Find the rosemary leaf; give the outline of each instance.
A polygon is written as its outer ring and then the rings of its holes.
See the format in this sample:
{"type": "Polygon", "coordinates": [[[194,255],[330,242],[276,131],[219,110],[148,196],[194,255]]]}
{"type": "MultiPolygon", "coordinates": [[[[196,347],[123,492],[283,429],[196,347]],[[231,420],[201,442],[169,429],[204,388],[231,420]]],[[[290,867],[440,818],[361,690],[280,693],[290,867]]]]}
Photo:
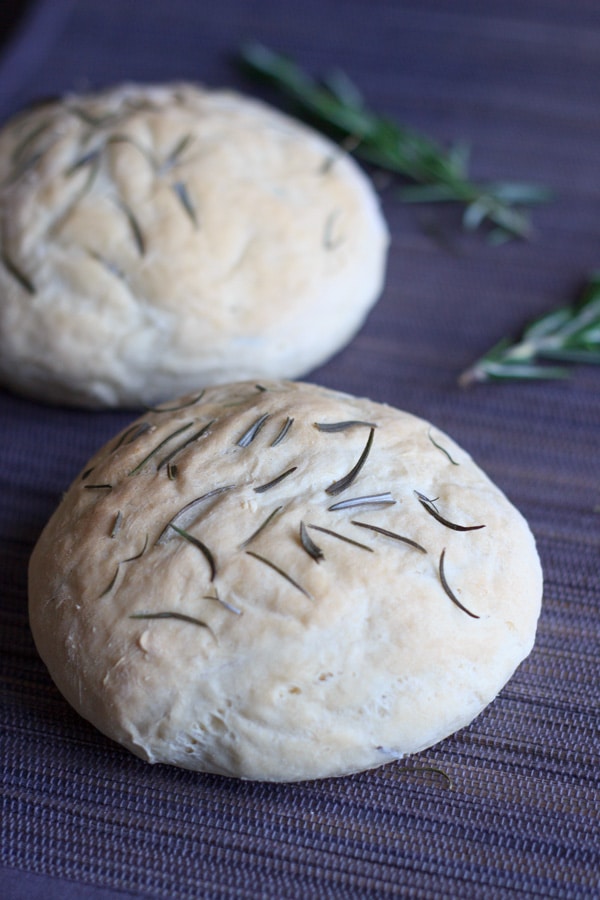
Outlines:
{"type": "Polygon", "coordinates": [[[439,575],[442,586],[445,592],[455,605],[472,618],[479,619],[480,617],[469,610],[463,605],[453,592],[446,579],[444,566],[446,549],[444,548],[441,553],[439,563],[439,575]]]}
{"type": "Polygon", "coordinates": [[[323,237],[323,245],[326,250],[334,250],[338,248],[343,241],[340,237],[336,237],[336,222],[340,214],[340,210],[334,210],[327,218],[324,226],[323,237]]]}
{"type": "Polygon", "coordinates": [[[205,389],[202,389],[199,394],[198,394],[191,399],[181,404],[178,404],[174,406],[146,407],[149,412],[159,413],[177,411],[187,408],[196,404],[201,400],[205,393],[205,389]]]}
{"type": "Polygon", "coordinates": [[[104,256],[92,250],[87,250],[88,254],[107,271],[112,275],[124,282],[127,283],[127,277],[123,271],[113,262],[108,259],[104,256]]]}
{"type": "Polygon", "coordinates": [[[94,162],[99,158],[100,152],[100,148],[95,148],[92,150],[88,151],[77,159],[68,167],[64,173],[65,177],[69,177],[79,170],[94,162]]]}
{"type": "Polygon", "coordinates": [[[328,528],[309,523],[308,527],[338,539],[352,545],[370,552],[374,552],[373,548],[328,528]]]}
{"type": "Polygon", "coordinates": [[[20,285],[25,291],[31,295],[36,295],[36,288],[32,280],[9,256],[5,248],[3,248],[1,259],[4,266],[9,273],[20,285]]]}
{"type": "Polygon", "coordinates": [[[164,445],[177,436],[192,426],[194,422],[188,422],[166,437],[143,459],[127,474],[130,476],[138,474],[141,470],[152,457],[161,450],[164,445]]]}
{"type": "Polygon", "coordinates": [[[193,521],[196,514],[196,508],[210,500],[232,489],[236,485],[230,484],[212,490],[194,499],[188,503],[177,512],[166,525],[160,534],[156,542],[157,545],[168,542],[170,529],[177,523],[186,526],[193,521]]]}
{"type": "Polygon", "coordinates": [[[120,530],[122,524],[123,518],[123,513],[119,510],[116,515],[110,534],[110,538],[113,539],[115,538],[120,530]]]}
{"type": "Polygon", "coordinates": [[[353,520],[352,524],[372,531],[395,540],[406,544],[412,547],[422,553],[427,555],[427,550],[421,545],[412,539],[378,526],[353,520]]]}
{"type": "Polygon", "coordinates": [[[114,574],[112,578],[106,587],[99,596],[98,600],[107,595],[111,592],[113,588],[116,583],[119,572],[120,564],[117,564],[114,574]]]}
{"type": "Polygon", "coordinates": [[[143,434],[150,430],[153,426],[148,422],[140,422],[142,423],[132,425],[124,431],[110,452],[113,453],[123,445],[131,443],[143,434]]]}
{"type": "Polygon", "coordinates": [[[215,595],[204,595],[202,599],[212,600],[217,602],[225,608],[231,612],[239,616],[243,614],[241,610],[228,602],[219,597],[218,593],[215,589],[215,595]]]}
{"type": "Polygon", "coordinates": [[[112,490],[112,485],[107,483],[100,484],[89,484],[83,485],[84,489],[89,490],[105,490],[109,491],[112,490]]]}
{"type": "Polygon", "coordinates": [[[237,442],[238,446],[245,448],[250,445],[266,422],[270,418],[270,414],[266,413],[259,417],[239,439],[237,442]]]}
{"type": "Polygon", "coordinates": [[[147,548],[149,540],[148,533],[145,537],[145,542],[141,550],[136,554],[130,557],[123,560],[122,563],[126,563],[137,560],[143,555],[147,548]]]}
{"type": "Polygon", "coordinates": [[[124,214],[128,221],[135,244],[140,256],[144,256],[146,251],[145,239],[138,221],[130,207],[122,201],[118,201],[117,205],[124,214]]]}
{"type": "Polygon", "coordinates": [[[201,540],[173,524],[169,526],[181,537],[199,550],[201,551],[209,565],[211,575],[210,580],[213,581],[216,575],[216,565],[213,555],[209,549],[201,540]]]}
{"type": "Polygon", "coordinates": [[[291,576],[270,560],[250,550],[245,550],[246,554],[258,560],[269,567],[286,580],[294,587],[309,599],[313,599],[309,592],[294,580],[291,576]]]}
{"type": "Polygon", "coordinates": [[[281,443],[289,431],[292,426],[294,422],[294,418],[287,417],[285,422],[280,431],[272,442],[270,447],[274,447],[281,443]]]}
{"type": "Polygon", "coordinates": [[[355,465],[344,477],[339,480],[334,482],[325,489],[326,493],[332,496],[339,494],[348,488],[354,481],[363,467],[369,455],[373,441],[375,429],[371,427],[366,444],[360,457],[355,465]]]}
{"type": "Polygon", "coordinates": [[[54,124],[54,118],[49,118],[42,121],[23,137],[14,148],[11,154],[11,162],[15,165],[19,163],[26,154],[26,151],[30,149],[37,139],[54,124]]]}
{"type": "Polygon", "coordinates": [[[163,174],[172,168],[180,164],[182,155],[185,150],[193,140],[193,136],[189,133],[187,133],[178,141],[160,167],[159,173],[163,174]]]}
{"type": "Polygon", "coordinates": [[[269,82],[292,100],[296,110],[341,143],[351,138],[355,143],[352,152],[364,161],[429,189],[420,197],[414,189],[405,198],[413,202],[425,200],[430,201],[458,202],[465,207],[464,225],[466,229],[477,227],[483,222],[493,223],[505,234],[516,237],[527,237],[531,229],[528,215],[518,207],[547,201],[551,194],[542,187],[509,183],[476,184],[467,177],[466,156],[462,147],[448,150],[426,136],[371,111],[365,104],[358,90],[346,76],[340,73],[319,82],[310,77],[291,60],[256,42],[241,48],[240,61],[247,72],[269,82]]]}
{"type": "Polygon", "coordinates": [[[306,527],[303,521],[301,521],[299,530],[301,543],[304,549],[313,560],[318,563],[325,557],[320,547],[317,546],[310,536],[306,527]]]}
{"type": "Polygon", "coordinates": [[[373,506],[375,507],[391,505],[396,503],[390,492],[385,492],[379,494],[350,498],[343,501],[340,501],[327,508],[329,511],[333,511],[362,506],[373,506]]]}
{"type": "Polygon", "coordinates": [[[197,229],[199,225],[196,209],[191,199],[186,185],[183,182],[179,181],[172,184],[171,186],[183,209],[195,228],[197,229]]]}
{"type": "Polygon", "coordinates": [[[175,448],[157,464],[157,471],[161,470],[166,465],[167,469],[171,463],[172,459],[190,445],[206,434],[210,428],[214,423],[215,420],[213,419],[196,432],[179,446],[175,448]]]}
{"type": "Polygon", "coordinates": [[[591,276],[579,300],[574,304],[558,308],[533,321],[513,343],[509,338],[504,338],[459,377],[460,386],[469,386],[476,382],[525,379],[565,379],[570,373],[565,366],[547,365],[548,361],[566,363],[600,364],[600,272],[594,272],[591,276]]]}
{"type": "Polygon", "coordinates": [[[107,146],[114,144],[124,143],[133,146],[145,159],[152,170],[155,171],[157,167],[151,152],[140,144],[132,136],[125,134],[112,134],[106,142],[107,146]]]}
{"type": "Polygon", "coordinates": [[[256,530],[244,541],[239,546],[239,550],[244,549],[267,527],[277,514],[284,508],[280,505],[271,511],[271,512],[256,530]]]}
{"type": "Polygon", "coordinates": [[[287,470],[282,473],[278,476],[267,483],[253,489],[257,493],[263,493],[272,488],[276,486],[280,483],[286,478],[290,475],[297,470],[298,466],[293,466],[287,470]]]}
{"type": "Polygon", "coordinates": [[[103,116],[95,116],[90,113],[84,108],[69,105],[64,107],[67,112],[79,119],[86,124],[94,128],[101,128],[114,123],[119,120],[120,116],[115,113],[110,113],[103,116]]]}
{"type": "Polygon", "coordinates": [[[318,431],[330,433],[341,432],[357,426],[364,426],[372,429],[378,427],[373,423],[357,420],[349,420],[332,423],[312,423],[318,431]]]}
{"type": "Polygon", "coordinates": [[[448,459],[452,465],[458,466],[459,464],[452,457],[449,452],[434,439],[431,434],[431,429],[429,429],[428,434],[429,439],[433,445],[435,447],[443,453],[448,459]]]}
{"type": "Polygon", "coordinates": [[[162,611],[164,612],[150,613],[140,613],[132,614],[128,617],[131,619],[148,620],[157,620],[170,619],[197,625],[197,626],[210,629],[206,622],[198,619],[181,613],[168,611],[162,611]]]}
{"type": "Polygon", "coordinates": [[[428,498],[420,492],[415,490],[414,492],[422,506],[432,517],[445,526],[452,530],[464,532],[482,529],[485,525],[466,526],[457,524],[450,521],[441,515],[437,509],[434,501],[428,498]]]}

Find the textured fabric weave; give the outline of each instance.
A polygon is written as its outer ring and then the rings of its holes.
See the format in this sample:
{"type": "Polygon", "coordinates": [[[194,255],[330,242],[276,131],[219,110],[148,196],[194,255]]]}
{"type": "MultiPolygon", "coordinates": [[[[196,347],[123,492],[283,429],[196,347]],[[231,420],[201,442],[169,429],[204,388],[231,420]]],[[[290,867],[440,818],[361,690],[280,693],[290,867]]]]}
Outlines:
{"type": "Polygon", "coordinates": [[[95,449],[135,415],[48,408],[0,391],[0,867],[0,896],[8,898],[226,898],[503,897],[590,898],[600,895],[600,369],[577,367],[566,382],[457,387],[458,373],[505,334],[518,331],[526,320],[573,299],[589,271],[600,266],[600,8],[587,0],[489,0],[407,0],[306,0],[221,0],[217,4],[180,0],[88,0],[80,4],[51,0],[33,4],[0,57],[0,114],[4,117],[34,97],[120,81],[188,79],[255,90],[230,63],[241,40],[253,37],[294,56],[313,72],[340,66],[360,85],[371,105],[443,140],[471,141],[473,173],[479,178],[539,181],[555,190],[555,201],[535,211],[535,239],[496,247],[460,231],[458,210],[407,207],[388,186],[381,195],[393,237],[385,293],[351,346],[307,379],[390,403],[429,419],[461,443],[528,518],[537,539],[545,573],[545,599],[535,650],[495,701],[471,726],[417,757],[349,778],[294,785],[245,783],[144,764],[104,738],[72,711],[53,686],[34,648],[26,618],[26,567],[33,544],[64,490],[95,449]]]}

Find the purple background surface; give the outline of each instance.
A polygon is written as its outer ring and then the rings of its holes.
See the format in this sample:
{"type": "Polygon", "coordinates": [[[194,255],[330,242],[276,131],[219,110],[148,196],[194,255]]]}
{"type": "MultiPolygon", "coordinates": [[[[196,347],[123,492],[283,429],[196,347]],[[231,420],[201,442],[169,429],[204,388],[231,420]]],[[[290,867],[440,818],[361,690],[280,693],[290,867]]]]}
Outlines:
{"type": "Polygon", "coordinates": [[[591,0],[408,1],[312,0],[222,0],[218,3],[135,0],[49,0],[31,4],[5,43],[0,61],[0,116],[5,117],[35,96],[98,87],[122,80],[189,79],[257,91],[230,62],[241,41],[253,37],[291,55],[314,73],[340,66],[359,84],[371,105],[446,142],[466,140],[472,144],[472,172],[479,178],[539,181],[555,190],[555,201],[535,211],[535,239],[496,247],[460,231],[457,210],[404,206],[390,188],[381,197],[393,236],[385,292],[354,342],[307,379],[397,405],[431,420],[459,441],[527,516],[537,539],[547,579],[536,649],[495,701],[471,726],[417,757],[349,778],[296,785],[243,783],[142,763],[105,739],[71,710],[55,689],[36,653],[26,621],[26,566],[33,544],[63,491],[95,449],[132,418],[133,413],[95,413],[42,406],[0,391],[0,781],[0,896],[8,898],[198,898],[527,897],[586,898],[600,894],[600,369],[577,367],[567,382],[457,387],[457,374],[504,335],[517,332],[528,319],[574,299],[589,272],[600,265],[600,6],[591,0]]]}

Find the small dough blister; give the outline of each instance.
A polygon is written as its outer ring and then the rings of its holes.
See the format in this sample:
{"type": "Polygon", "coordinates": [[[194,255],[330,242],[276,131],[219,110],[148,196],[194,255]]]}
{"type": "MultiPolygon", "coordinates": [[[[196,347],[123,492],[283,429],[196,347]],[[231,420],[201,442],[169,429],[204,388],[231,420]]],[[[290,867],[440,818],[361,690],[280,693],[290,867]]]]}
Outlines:
{"type": "Polygon", "coordinates": [[[143,759],[242,778],[291,781],[344,774],[373,767],[428,747],[470,722],[497,694],[533,646],[542,593],[542,576],[534,540],[525,520],[460,447],[428,422],[390,407],[307,384],[266,380],[213,387],[149,411],[101,449],[75,480],[38,541],[30,563],[30,620],[37,647],[59,689],[81,714],[143,759]]]}

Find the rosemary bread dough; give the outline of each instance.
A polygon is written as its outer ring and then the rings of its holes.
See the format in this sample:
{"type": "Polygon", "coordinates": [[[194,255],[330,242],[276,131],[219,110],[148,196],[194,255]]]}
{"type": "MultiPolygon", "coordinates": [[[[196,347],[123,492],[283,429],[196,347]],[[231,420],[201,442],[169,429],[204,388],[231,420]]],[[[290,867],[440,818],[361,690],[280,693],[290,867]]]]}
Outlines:
{"type": "Polygon", "coordinates": [[[249,779],[293,781],[348,773],[373,767],[428,747],[470,722],[495,696],[532,648],[541,601],[542,577],[534,540],[525,520],[460,447],[423,420],[390,407],[307,384],[269,381],[218,386],[145,414],[98,452],[73,483],[39,539],[30,563],[30,621],[37,647],[59,689],[76,709],[106,734],[145,760],[249,779]]]}
{"type": "Polygon", "coordinates": [[[6,124],[0,135],[0,380],[15,390],[47,401],[89,406],[133,406],[155,403],[195,387],[245,378],[297,377],[325,360],[352,338],[381,291],[389,235],[371,184],[348,155],[324,137],[266,105],[231,92],[205,90],[189,83],[160,86],[123,85],[98,94],[68,96],[27,110],[6,124]]]}

